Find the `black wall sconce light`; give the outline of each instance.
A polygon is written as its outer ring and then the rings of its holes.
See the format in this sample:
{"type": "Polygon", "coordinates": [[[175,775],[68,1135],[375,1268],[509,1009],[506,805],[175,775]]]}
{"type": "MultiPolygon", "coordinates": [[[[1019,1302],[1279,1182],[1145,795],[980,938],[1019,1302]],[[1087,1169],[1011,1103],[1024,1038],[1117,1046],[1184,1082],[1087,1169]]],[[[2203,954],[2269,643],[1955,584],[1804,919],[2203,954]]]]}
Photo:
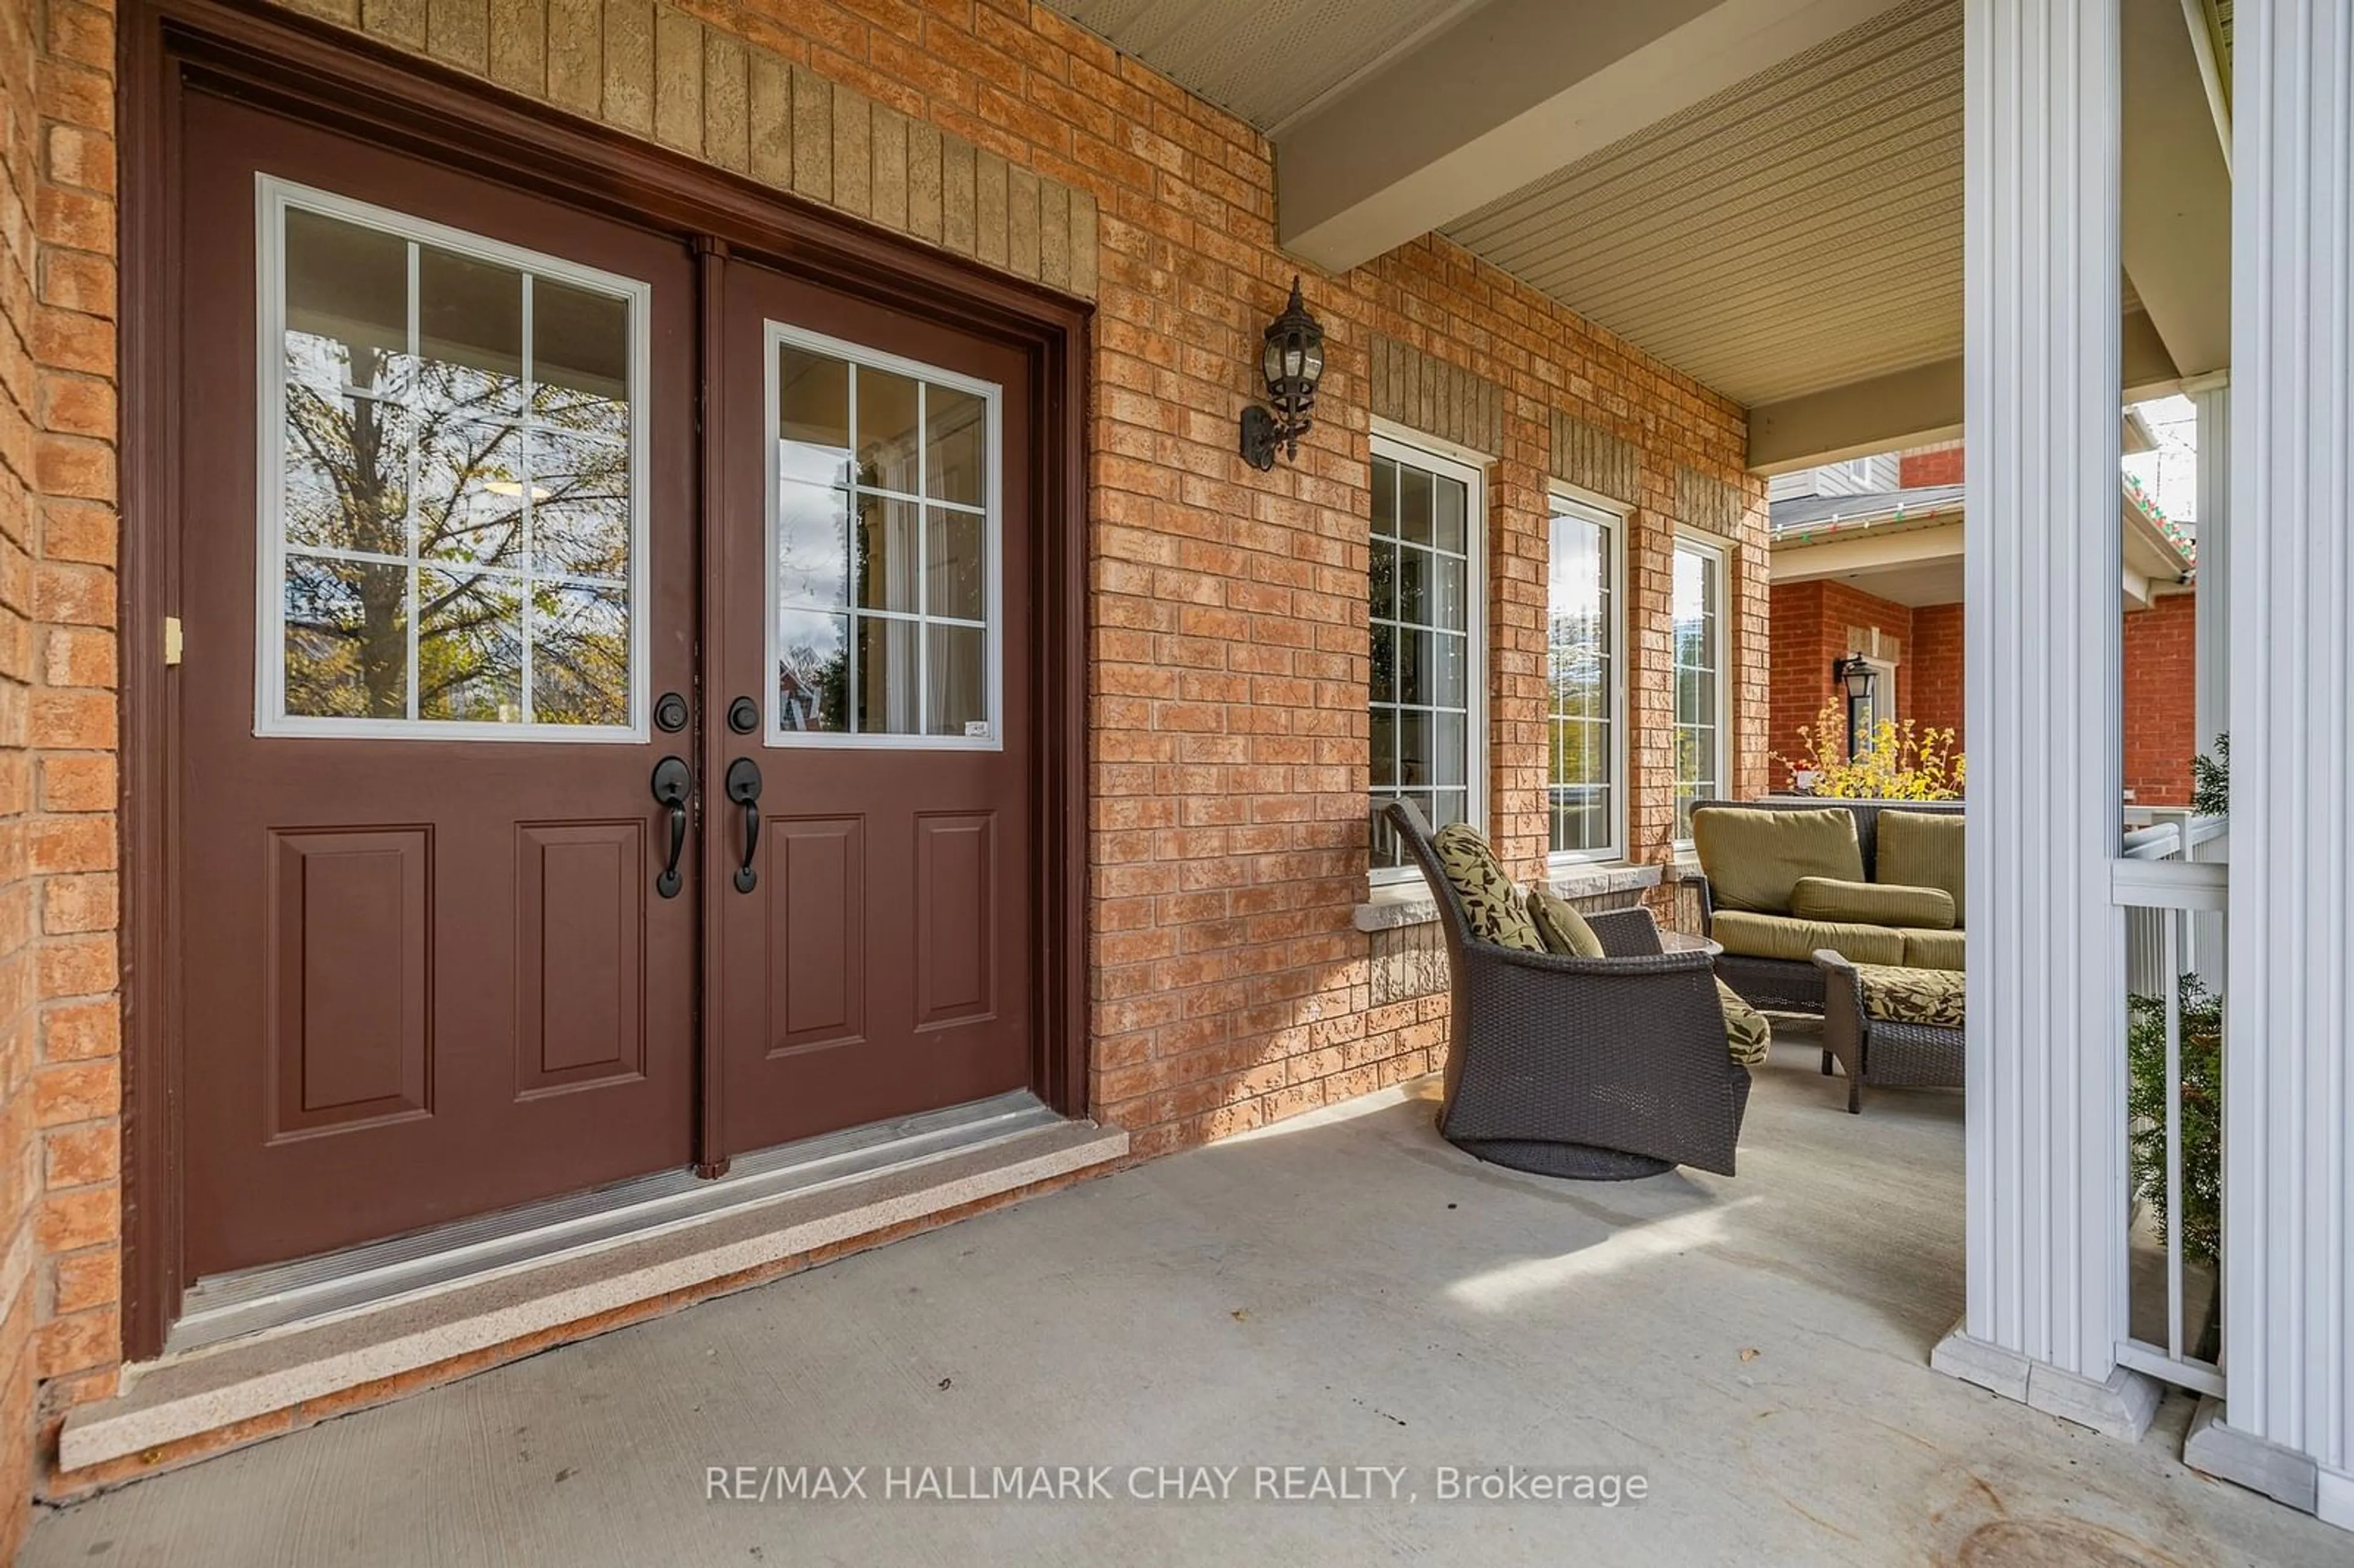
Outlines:
{"type": "Polygon", "coordinates": [[[1278,446],[1295,461],[1300,439],[1310,430],[1316,391],[1324,367],[1323,330],[1304,305],[1299,280],[1295,277],[1287,308],[1266,329],[1261,367],[1272,408],[1254,404],[1245,408],[1240,422],[1240,452],[1259,471],[1271,471],[1278,446]]]}
{"type": "Polygon", "coordinates": [[[1876,681],[1876,671],[1860,652],[1833,662],[1833,679],[1843,686],[1846,706],[1848,752],[1850,758],[1857,755],[1860,713],[1871,701],[1876,681]]]}

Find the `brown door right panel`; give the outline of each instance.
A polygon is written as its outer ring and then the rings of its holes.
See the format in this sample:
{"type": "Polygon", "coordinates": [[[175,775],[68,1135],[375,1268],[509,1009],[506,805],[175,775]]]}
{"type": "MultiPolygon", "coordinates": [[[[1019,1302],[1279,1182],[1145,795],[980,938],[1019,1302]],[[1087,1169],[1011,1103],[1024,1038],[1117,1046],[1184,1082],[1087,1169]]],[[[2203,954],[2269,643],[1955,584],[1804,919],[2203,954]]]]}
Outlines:
{"type": "Polygon", "coordinates": [[[726,269],[721,397],[725,430],[719,592],[706,658],[713,742],[704,788],[708,895],[719,904],[709,999],[726,1155],[1023,1087],[1032,1081],[1032,815],[1030,401],[1022,352],[746,264],[726,269]],[[731,769],[759,769],[758,841],[744,878],[748,812],[726,788],[731,769]],[[755,730],[737,734],[721,716],[743,696],[759,711],[755,730]]]}

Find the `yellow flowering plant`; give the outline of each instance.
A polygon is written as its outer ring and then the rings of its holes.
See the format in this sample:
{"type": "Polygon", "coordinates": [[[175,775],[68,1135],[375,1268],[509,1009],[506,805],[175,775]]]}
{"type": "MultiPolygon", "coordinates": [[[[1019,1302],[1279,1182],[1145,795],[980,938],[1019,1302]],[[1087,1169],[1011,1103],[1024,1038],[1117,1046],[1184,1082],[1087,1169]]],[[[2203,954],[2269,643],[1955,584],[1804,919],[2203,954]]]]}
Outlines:
{"type": "Polygon", "coordinates": [[[1813,725],[1799,727],[1804,752],[1796,760],[1776,754],[1773,760],[1791,772],[1794,788],[1803,775],[1813,775],[1806,792],[1826,798],[1916,800],[1955,800],[1963,797],[1967,765],[1954,729],[1915,726],[1914,720],[1880,719],[1856,755],[1849,756],[1844,746],[1845,718],[1841,698],[1835,696],[1824,705],[1813,725]]]}

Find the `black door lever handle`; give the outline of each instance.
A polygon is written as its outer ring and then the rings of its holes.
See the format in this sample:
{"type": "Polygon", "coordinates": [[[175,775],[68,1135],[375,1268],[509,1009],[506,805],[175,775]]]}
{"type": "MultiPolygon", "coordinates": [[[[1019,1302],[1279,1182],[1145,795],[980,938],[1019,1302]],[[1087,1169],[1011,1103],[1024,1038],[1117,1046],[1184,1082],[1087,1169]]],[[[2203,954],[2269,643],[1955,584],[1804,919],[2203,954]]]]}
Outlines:
{"type": "Polygon", "coordinates": [[[667,810],[668,842],[666,863],[655,882],[656,892],[663,898],[676,897],[682,886],[680,864],[687,830],[687,805],[693,778],[687,762],[674,755],[663,758],[654,769],[651,780],[653,799],[667,810]]]}
{"type": "Polygon", "coordinates": [[[734,875],[734,885],[739,893],[750,893],[757,885],[756,853],[760,829],[760,817],[758,806],[763,781],[758,765],[752,758],[739,758],[730,765],[725,784],[726,798],[743,807],[744,843],[742,861],[734,875]]]}

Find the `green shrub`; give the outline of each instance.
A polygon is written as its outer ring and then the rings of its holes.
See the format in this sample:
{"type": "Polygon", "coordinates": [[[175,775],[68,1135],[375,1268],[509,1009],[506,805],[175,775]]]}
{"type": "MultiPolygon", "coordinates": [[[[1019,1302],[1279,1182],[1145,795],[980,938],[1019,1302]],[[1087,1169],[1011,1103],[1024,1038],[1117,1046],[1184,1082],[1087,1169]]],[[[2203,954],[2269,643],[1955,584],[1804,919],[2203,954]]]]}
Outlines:
{"type": "MultiPolygon", "coordinates": [[[[2201,985],[2195,975],[2186,974],[2179,979],[2180,1044],[2180,1124],[2183,1208],[2179,1243],[2187,1258],[2212,1264],[2219,1257],[2221,1220],[2221,1061],[2222,999],[2201,985]]],[[[2136,994],[2129,998],[2127,1107],[2130,1178],[2134,1195],[2148,1202],[2169,1245],[2175,1245],[2172,1219],[2167,1210],[2166,1007],[2162,998],[2136,994]]]]}

